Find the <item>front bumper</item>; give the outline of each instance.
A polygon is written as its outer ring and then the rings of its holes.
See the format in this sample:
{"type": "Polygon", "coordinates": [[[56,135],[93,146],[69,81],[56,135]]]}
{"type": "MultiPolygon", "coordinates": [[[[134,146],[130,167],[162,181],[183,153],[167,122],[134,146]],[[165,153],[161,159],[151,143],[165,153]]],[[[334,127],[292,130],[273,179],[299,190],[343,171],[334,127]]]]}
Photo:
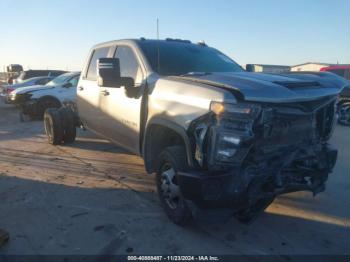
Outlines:
{"type": "Polygon", "coordinates": [[[6,89],[0,86],[0,99],[4,101],[6,103],[7,103],[8,97],[6,90],[6,89]]]}
{"type": "Polygon", "coordinates": [[[5,104],[15,104],[10,100],[8,95],[4,93],[0,93],[0,98],[2,99],[5,104]]]}
{"type": "MultiPolygon", "coordinates": [[[[262,199],[272,198],[284,193],[300,191],[310,191],[316,194],[325,190],[325,183],[336,162],[337,156],[337,150],[332,148],[328,145],[324,145],[316,150],[309,156],[305,157],[309,163],[314,163],[313,169],[302,167],[293,171],[286,168],[280,170],[276,167],[272,167],[264,170],[259,169],[253,170],[249,167],[245,169],[241,168],[218,175],[196,171],[188,173],[178,172],[178,184],[185,199],[199,209],[216,209],[223,208],[237,211],[249,209],[262,199]],[[317,155],[313,154],[317,151],[317,155]]],[[[298,154],[294,152],[296,159],[298,154]]],[[[286,161],[282,157],[280,161],[286,161]]],[[[293,158],[289,161],[293,163],[293,158]]]]}

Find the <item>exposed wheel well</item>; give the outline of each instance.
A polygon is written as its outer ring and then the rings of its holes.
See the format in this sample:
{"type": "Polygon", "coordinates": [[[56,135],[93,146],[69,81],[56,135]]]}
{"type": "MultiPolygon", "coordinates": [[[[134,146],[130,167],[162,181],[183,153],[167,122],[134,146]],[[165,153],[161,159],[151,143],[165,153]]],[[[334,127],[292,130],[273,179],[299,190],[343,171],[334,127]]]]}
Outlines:
{"type": "Polygon", "coordinates": [[[48,99],[54,100],[60,103],[62,102],[58,101],[60,100],[55,97],[50,95],[46,95],[41,97],[40,96],[39,100],[43,100],[48,99]]]}
{"type": "Polygon", "coordinates": [[[53,96],[44,96],[39,98],[39,102],[47,100],[51,100],[57,102],[58,105],[59,103],[62,107],[62,103],[55,97],[53,96]]]}
{"type": "Polygon", "coordinates": [[[144,146],[144,159],[147,173],[152,173],[156,171],[157,166],[158,162],[158,157],[163,150],[167,147],[178,145],[183,146],[186,151],[188,157],[189,153],[188,143],[186,143],[185,138],[178,131],[164,125],[158,124],[151,124],[147,129],[144,146]]]}

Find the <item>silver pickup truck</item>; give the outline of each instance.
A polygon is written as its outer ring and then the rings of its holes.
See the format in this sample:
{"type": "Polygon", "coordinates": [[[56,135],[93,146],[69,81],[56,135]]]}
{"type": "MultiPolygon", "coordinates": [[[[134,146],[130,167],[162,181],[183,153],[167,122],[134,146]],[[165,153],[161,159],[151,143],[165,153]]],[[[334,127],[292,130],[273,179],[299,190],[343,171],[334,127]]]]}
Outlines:
{"type": "Polygon", "coordinates": [[[246,223],[252,222],[279,194],[297,191],[310,191],[316,194],[325,190],[325,183],[336,162],[338,152],[328,144],[335,124],[335,107],[338,95],[349,82],[328,72],[269,74],[247,72],[227,56],[203,43],[197,44],[178,39],[148,40],[142,38],[137,40],[123,40],[104,43],[93,47],[81,75],[77,90],[77,103],[68,104],[60,109],[47,109],[44,118],[45,128],[50,144],[72,143],[75,139],[77,126],[82,126],[143,157],[147,173],[156,173],[156,182],[160,200],[169,218],[177,224],[184,224],[200,214],[213,213],[232,215],[246,223]]]}

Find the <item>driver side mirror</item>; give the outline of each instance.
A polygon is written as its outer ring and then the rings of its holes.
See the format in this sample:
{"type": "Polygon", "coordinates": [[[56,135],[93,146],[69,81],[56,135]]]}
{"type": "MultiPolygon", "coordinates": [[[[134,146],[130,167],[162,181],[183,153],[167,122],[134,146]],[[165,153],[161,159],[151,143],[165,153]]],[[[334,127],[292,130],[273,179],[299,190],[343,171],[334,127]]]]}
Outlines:
{"type": "Polygon", "coordinates": [[[120,88],[121,86],[125,86],[125,88],[129,88],[134,86],[134,79],[129,77],[121,77],[120,62],[118,58],[101,58],[97,60],[98,86],[120,88]]]}

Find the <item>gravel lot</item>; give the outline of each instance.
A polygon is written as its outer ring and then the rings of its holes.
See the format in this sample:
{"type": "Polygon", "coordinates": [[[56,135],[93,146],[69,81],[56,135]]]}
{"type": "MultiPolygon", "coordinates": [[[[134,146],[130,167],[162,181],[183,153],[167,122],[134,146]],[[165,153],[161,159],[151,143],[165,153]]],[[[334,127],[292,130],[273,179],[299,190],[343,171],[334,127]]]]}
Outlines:
{"type": "Polygon", "coordinates": [[[339,148],[339,156],[335,171],[330,177],[327,190],[314,198],[311,193],[294,193],[279,197],[258,220],[249,226],[243,225],[233,219],[223,224],[213,224],[198,222],[187,228],[182,228],[172,224],[162,210],[155,193],[154,176],[146,175],[141,159],[87,132],[80,131],[78,140],[73,145],[55,147],[48,144],[44,135],[42,122],[20,122],[18,112],[12,107],[0,103],[0,228],[5,229],[10,233],[10,241],[0,249],[0,254],[157,254],[277,254],[281,255],[300,254],[350,254],[350,149],[349,128],[337,126],[332,142],[339,148]]]}

